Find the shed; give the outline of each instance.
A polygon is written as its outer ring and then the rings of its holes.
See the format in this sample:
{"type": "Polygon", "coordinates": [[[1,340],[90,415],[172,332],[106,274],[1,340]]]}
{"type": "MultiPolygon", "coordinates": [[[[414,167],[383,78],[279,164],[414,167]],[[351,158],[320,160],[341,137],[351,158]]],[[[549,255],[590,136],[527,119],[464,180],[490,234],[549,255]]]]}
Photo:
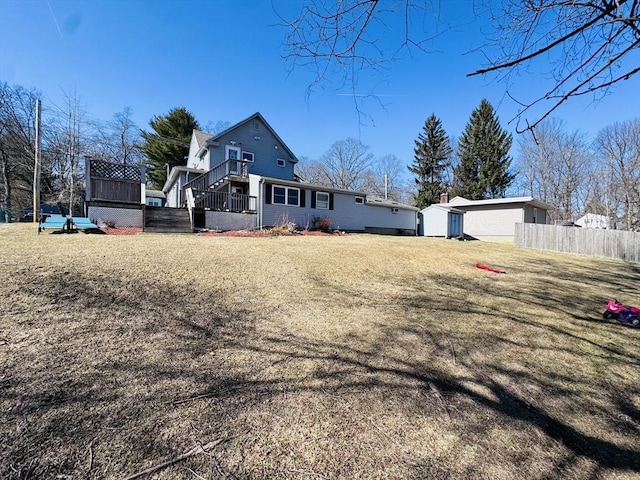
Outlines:
{"type": "Polygon", "coordinates": [[[456,208],[448,205],[438,204],[434,204],[421,211],[421,226],[420,231],[424,236],[439,237],[444,237],[449,238],[462,236],[464,231],[464,217],[465,211],[456,208]]]}
{"type": "Polygon", "coordinates": [[[516,223],[529,223],[544,224],[548,223],[548,212],[552,207],[531,197],[516,197],[480,200],[468,200],[462,197],[456,197],[449,202],[439,204],[443,206],[453,207],[466,212],[464,230],[465,236],[481,240],[498,241],[514,241],[516,223]]]}

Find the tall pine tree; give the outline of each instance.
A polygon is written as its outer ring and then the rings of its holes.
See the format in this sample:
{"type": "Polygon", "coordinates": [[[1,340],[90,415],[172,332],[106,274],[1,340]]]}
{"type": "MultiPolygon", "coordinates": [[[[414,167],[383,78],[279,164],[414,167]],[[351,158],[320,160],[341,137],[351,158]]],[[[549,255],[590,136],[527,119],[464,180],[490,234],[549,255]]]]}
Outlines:
{"type": "Polygon", "coordinates": [[[150,122],[153,132],[141,132],[144,139],[142,149],[147,159],[147,175],[153,187],[161,189],[166,180],[167,172],[167,167],[182,166],[186,165],[185,157],[188,155],[189,145],[193,130],[199,128],[198,123],[193,115],[183,107],[171,109],[168,114],[154,117],[150,122]]]}
{"type": "Polygon", "coordinates": [[[473,111],[458,144],[458,151],[459,163],[454,170],[454,185],[453,194],[472,200],[504,197],[506,191],[516,177],[508,171],[512,160],[508,153],[512,144],[512,135],[501,127],[492,106],[487,100],[483,99],[478,108],[473,111]]]}
{"type": "Polygon", "coordinates": [[[415,200],[416,206],[421,209],[439,201],[440,195],[446,187],[443,177],[443,173],[448,166],[452,151],[449,140],[440,120],[433,113],[425,122],[423,130],[415,141],[414,155],[414,162],[407,168],[417,176],[415,180],[418,186],[418,190],[415,200]]]}

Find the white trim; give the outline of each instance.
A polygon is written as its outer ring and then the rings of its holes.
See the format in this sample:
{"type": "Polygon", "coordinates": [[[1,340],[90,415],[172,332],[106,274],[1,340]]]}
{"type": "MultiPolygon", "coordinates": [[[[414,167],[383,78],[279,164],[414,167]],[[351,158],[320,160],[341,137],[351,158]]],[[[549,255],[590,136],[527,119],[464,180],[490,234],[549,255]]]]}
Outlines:
{"type": "Polygon", "coordinates": [[[300,207],[300,188],[281,185],[272,185],[271,190],[271,203],[274,205],[280,205],[295,206],[300,207]],[[285,203],[275,202],[275,189],[277,188],[284,189],[285,203]],[[297,191],[297,197],[298,201],[297,204],[289,203],[289,190],[293,190],[297,191]]]}
{"type": "Polygon", "coordinates": [[[365,203],[365,198],[361,196],[355,196],[354,199],[355,204],[360,205],[364,205],[365,203]]]}
{"type": "Polygon", "coordinates": [[[242,159],[247,161],[248,162],[254,162],[254,154],[251,152],[246,151],[242,151],[242,159]],[[245,154],[250,155],[250,158],[252,159],[245,158],[245,154]]]}
{"type": "Polygon", "coordinates": [[[241,158],[242,152],[240,147],[231,145],[225,145],[225,161],[231,159],[231,158],[229,154],[230,151],[236,151],[238,156],[234,159],[237,160],[241,160],[241,158]]]}
{"type": "Polygon", "coordinates": [[[316,195],[315,202],[315,208],[318,209],[330,209],[330,194],[327,192],[316,191],[315,194],[316,195]],[[318,197],[321,193],[321,195],[326,195],[326,201],[320,201],[318,197]],[[325,204],[327,205],[325,206],[320,206],[320,203],[325,204]]]}
{"type": "Polygon", "coordinates": [[[277,166],[280,167],[286,167],[286,161],[285,159],[277,158],[277,166]]]}

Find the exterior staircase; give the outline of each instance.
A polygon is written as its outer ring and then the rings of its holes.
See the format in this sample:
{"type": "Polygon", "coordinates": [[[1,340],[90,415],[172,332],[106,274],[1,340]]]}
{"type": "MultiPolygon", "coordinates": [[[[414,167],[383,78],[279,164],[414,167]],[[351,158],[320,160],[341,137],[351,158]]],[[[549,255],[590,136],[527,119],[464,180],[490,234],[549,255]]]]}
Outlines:
{"type": "Polygon", "coordinates": [[[146,206],[145,212],[144,231],[150,233],[192,233],[191,223],[189,213],[187,209],[170,208],[162,207],[146,206]]]}

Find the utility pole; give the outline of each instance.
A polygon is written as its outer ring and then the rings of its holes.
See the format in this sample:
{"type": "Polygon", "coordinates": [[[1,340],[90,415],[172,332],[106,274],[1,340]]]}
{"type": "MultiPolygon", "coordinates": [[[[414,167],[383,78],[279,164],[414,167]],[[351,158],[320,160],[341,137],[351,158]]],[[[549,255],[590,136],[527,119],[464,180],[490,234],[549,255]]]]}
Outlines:
{"type": "Polygon", "coordinates": [[[387,200],[388,198],[388,176],[385,172],[384,177],[384,199],[387,200]]]}
{"type": "Polygon", "coordinates": [[[33,222],[37,224],[40,220],[40,187],[41,165],[41,101],[37,98],[35,108],[35,155],[34,166],[33,189],[33,222]]]}

